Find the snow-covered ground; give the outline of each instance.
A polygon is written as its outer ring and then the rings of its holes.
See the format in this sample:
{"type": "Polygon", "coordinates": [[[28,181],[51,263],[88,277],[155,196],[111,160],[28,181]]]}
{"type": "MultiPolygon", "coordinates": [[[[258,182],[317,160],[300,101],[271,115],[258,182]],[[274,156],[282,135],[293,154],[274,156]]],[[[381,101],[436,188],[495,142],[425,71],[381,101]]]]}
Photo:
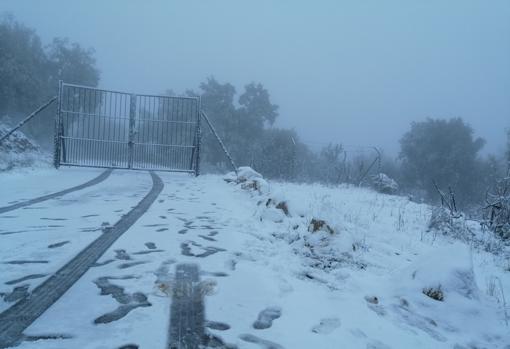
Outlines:
{"type": "MultiPolygon", "coordinates": [[[[380,194],[367,189],[264,182],[226,183],[221,176],[204,175],[197,178],[186,175],[159,173],[165,184],[164,190],[146,214],[139,219],[68,292],[24,332],[29,336],[62,336],[66,339],[45,339],[23,342],[18,348],[118,348],[130,344],[143,348],[166,348],[175,266],[179,263],[194,263],[200,266],[208,332],[239,348],[347,348],[351,349],[422,348],[510,348],[510,328],[505,323],[503,292],[510,299],[510,268],[503,255],[495,256],[427,229],[431,207],[410,202],[407,198],[380,194]],[[322,229],[312,233],[311,219],[324,220],[322,229]],[[103,291],[115,289],[115,298],[103,291]],[[435,301],[424,293],[441,298],[435,301]]],[[[15,210],[0,217],[0,233],[21,230],[15,234],[0,235],[0,293],[27,284],[32,288],[44,279],[39,277],[8,286],[4,283],[31,274],[49,274],[98,235],[103,222],[113,223],[150,189],[150,177],[147,173],[114,171],[110,178],[98,185],[39,205],[41,210],[15,210]],[[3,264],[10,260],[47,260],[38,264],[3,264]],[[47,246],[63,241],[70,242],[52,249],[47,246]],[[67,219],[52,222],[42,218],[67,219]]],[[[61,169],[53,177],[51,190],[77,184],[78,170],[61,169]]],[[[30,188],[21,194],[9,189],[12,197],[2,198],[6,203],[30,196],[30,188]]],[[[34,173],[21,178],[19,183],[35,181],[42,175],[34,173]]],[[[88,170],[82,173],[84,181],[98,175],[88,170]]],[[[16,186],[17,178],[8,178],[9,186],[16,186]]]]}

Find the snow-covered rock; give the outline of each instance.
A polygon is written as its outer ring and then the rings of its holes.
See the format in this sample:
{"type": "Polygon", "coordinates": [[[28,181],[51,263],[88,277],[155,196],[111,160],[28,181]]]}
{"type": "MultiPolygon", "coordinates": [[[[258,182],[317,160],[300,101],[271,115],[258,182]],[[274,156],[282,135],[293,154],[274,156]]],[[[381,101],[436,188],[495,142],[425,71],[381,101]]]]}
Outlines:
{"type": "Polygon", "coordinates": [[[468,246],[457,243],[454,248],[450,246],[438,247],[415,262],[404,270],[399,272],[395,278],[394,283],[398,288],[397,294],[414,299],[419,299],[426,295],[427,290],[440,290],[443,295],[442,301],[449,302],[453,302],[456,297],[462,297],[470,299],[478,299],[480,292],[476,283],[473,268],[471,253],[468,246]]]}
{"type": "Polygon", "coordinates": [[[384,173],[380,173],[376,175],[374,175],[371,179],[372,187],[376,190],[381,193],[390,194],[396,194],[398,191],[399,187],[396,181],[391,178],[385,174],[384,173]]]}
{"type": "Polygon", "coordinates": [[[242,189],[250,191],[254,191],[258,193],[263,195],[268,194],[270,190],[268,182],[263,178],[261,174],[257,172],[250,167],[239,167],[236,174],[235,172],[231,172],[224,176],[224,180],[230,183],[234,183],[240,185],[242,189]]]}
{"type": "MultiPolygon", "coordinates": [[[[38,167],[48,167],[51,162],[50,156],[42,152],[39,146],[34,141],[30,139],[22,132],[18,130],[0,143],[0,172],[10,170],[15,168],[38,167]]],[[[10,128],[4,124],[0,124],[0,138],[9,132],[10,128]]]]}

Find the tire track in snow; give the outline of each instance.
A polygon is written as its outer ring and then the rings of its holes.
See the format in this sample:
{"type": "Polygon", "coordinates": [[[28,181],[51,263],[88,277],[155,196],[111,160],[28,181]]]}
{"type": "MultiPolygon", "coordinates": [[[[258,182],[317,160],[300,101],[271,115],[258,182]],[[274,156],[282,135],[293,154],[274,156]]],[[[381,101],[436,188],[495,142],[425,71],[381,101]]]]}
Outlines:
{"type": "Polygon", "coordinates": [[[101,183],[109,177],[113,170],[109,169],[100,174],[100,175],[87,182],[58,192],[46,195],[26,201],[18,203],[8,206],[0,207],[0,214],[7,212],[24,207],[32,205],[58,197],[80,190],[84,189],[91,186],[101,183]]]}
{"type": "MultiPolygon", "coordinates": [[[[138,220],[149,208],[163,190],[164,185],[160,177],[154,173],[150,172],[153,183],[151,190],[135,207],[113,226],[106,231],[78,254],[64,266],[44,282],[33,290],[29,297],[24,298],[0,314],[0,348],[6,348],[16,344],[22,339],[24,330],[29,326],[63,295],[89,268],[93,266],[112,244],[138,220]]],[[[103,180],[111,174],[111,169],[101,175],[107,175],[103,180]]]]}
{"type": "Polygon", "coordinates": [[[204,335],[204,307],[201,289],[198,285],[199,279],[199,272],[197,264],[179,264],[176,268],[176,275],[171,307],[170,323],[168,349],[179,349],[183,348],[198,349],[202,343],[204,335]]]}

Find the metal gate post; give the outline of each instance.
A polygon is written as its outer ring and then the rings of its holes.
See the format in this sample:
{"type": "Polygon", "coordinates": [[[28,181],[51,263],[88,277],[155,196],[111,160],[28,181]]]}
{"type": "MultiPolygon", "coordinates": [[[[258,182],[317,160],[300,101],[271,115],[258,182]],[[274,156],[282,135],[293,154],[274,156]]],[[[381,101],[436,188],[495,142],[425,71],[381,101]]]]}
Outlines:
{"type": "Polygon", "coordinates": [[[201,119],[201,99],[199,95],[198,99],[197,112],[197,129],[196,138],[197,142],[196,147],[196,157],[195,172],[195,176],[199,176],[200,172],[200,157],[201,137],[201,127],[200,123],[201,119]]]}
{"type": "Polygon", "coordinates": [[[61,104],[63,88],[63,81],[59,79],[58,88],[57,105],[55,118],[54,133],[54,164],[55,168],[59,168],[60,164],[60,154],[61,136],[60,134],[62,129],[61,124],[61,104]]]}
{"type": "Polygon", "coordinates": [[[137,94],[132,94],[130,97],[130,101],[129,124],[128,147],[128,168],[131,169],[133,165],[134,142],[135,132],[135,128],[136,106],[137,94]]]}

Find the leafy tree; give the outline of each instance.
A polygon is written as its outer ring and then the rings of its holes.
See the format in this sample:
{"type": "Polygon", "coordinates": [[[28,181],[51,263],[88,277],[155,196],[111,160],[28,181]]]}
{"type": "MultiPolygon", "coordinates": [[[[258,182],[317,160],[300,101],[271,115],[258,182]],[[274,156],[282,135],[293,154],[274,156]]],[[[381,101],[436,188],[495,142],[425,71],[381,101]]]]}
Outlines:
{"type": "Polygon", "coordinates": [[[95,50],[91,48],[87,49],[82,48],[78,43],[70,43],[69,39],[65,38],[54,38],[52,42],[47,48],[47,54],[50,66],[50,73],[51,85],[55,86],[60,79],[69,83],[80,84],[95,87],[99,84],[100,75],[99,71],[96,67],[96,61],[94,57],[95,50]]]}
{"type": "Polygon", "coordinates": [[[28,112],[35,108],[48,95],[45,77],[48,71],[47,67],[48,61],[39,38],[34,31],[17,22],[11,17],[5,17],[0,24],[0,74],[1,78],[0,89],[0,117],[7,114],[24,113],[28,112]]]}
{"type": "Polygon", "coordinates": [[[475,200],[477,175],[479,168],[477,160],[478,153],[482,148],[485,142],[482,138],[473,138],[473,129],[460,118],[454,118],[449,120],[429,119],[425,121],[411,123],[411,129],[400,139],[401,149],[400,156],[404,178],[407,185],[425,190],[429,199],[435,198],[436,194],[432,181],[436,181],[440,187],[451,187],[457,194],[459,201],[465,205],[475,200]]]}
{"type": "MultiPolygon", "coordinates": [[[[8,115],[17,119],[25,116],[51,97],[57,93],[58,80],[92,86],[97,86],[100,74],[95,65],[94,53],[92,49],[85,50],[78,44],[69,42],[69,40],[56,38],[44,49],[38,36],[34,31],[15,21],[12,16],[6,16],[0,22],[0,75],[2,79],[0,86],[0,120],[8,115]]],[[[50,108],[34,119],[24,129],[43,146],[52,144],[53,124],[54,109],[50,108]]]]}
{"type": "Polygon", "coordinates": [[[319,157],[320,163],[320,168],[321,180],[330,183],[339,183],[345,174],[345,152],[343,146],[340,144],[335,144],[331,143],[321,149],[319,157]]]}
{"type": "MultiPolygon", "coordinates": [[[[214,77],[210,77],[200,85],[200,94],[188,90],[187,95],[200,95],[203,108],[215,126],[218,133],[231,153],[237,165],[252,165],[257,157],[257,153],[260,149],[260,145],[265,136],[266,126],[272,125],[276,119],[278,106],[271,103],[268,91],[260,84],[247,84],[243,93],[239,97],[238,102],[239,108],[235,104],[236,90],[234,86],[228,83],[220,83],[214,77]]],[[[208,131],[204,129],[203,146],[203,157],[204,161],[216,166],[226,166],[224,154],[214,138],[208,131]]]]}
{"type": "Polygon", "coordinates": [[[254,152],[253,167],[258,171],[268,177],[288,180],[294,178],[296,173],[296,162],[297,148],[299,141],[297,134],[292,130],[272,128],[264,131],[262,136],[258,141],[254,152]]]}
{"type": "Polygon", "coordinates": [[[278,115],[278,106],[271,103],[268,91],[260,84],[251,83],[245,86],[245,91],[239,98],[239,103],[241,106],[240,110],[244,117],[246,126],[250,126],[257,130],[259,130],[263,128],[265,121],[271,126],[273,125],[278,115]]]}

